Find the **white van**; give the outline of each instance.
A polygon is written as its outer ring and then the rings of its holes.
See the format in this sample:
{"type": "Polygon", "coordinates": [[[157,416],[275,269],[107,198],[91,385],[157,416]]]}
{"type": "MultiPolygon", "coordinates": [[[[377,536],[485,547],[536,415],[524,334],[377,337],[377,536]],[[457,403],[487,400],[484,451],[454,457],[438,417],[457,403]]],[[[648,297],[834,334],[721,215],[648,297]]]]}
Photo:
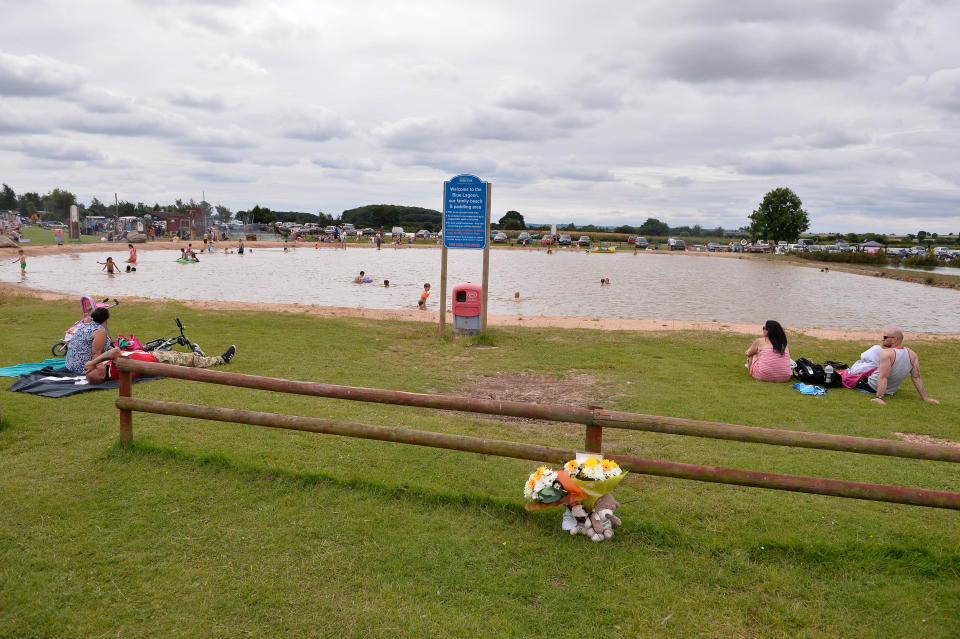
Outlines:
{"type": "Polygon", "coordinates": [[[391,234],[394,237],[400,236],[404,236],[404,231],[403,227],[395,226],[396,227],[392,227],[391,234]]]}

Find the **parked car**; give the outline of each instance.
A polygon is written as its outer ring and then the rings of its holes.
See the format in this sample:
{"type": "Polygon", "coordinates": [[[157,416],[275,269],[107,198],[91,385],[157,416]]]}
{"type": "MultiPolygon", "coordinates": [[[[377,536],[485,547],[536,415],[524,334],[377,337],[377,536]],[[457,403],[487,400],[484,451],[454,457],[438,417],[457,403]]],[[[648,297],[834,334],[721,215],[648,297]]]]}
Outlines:
{"type": "Polygon", "coordinates": [[[537,233],[533,233],[529,234],[529,239],[532,240],[536,240],[540,239],[541,236],[537,233]]]}
{"type": "Polygon", "coordinates": [[[530,233],[526,232],[520,232],[517,237],[517,241],[521,243],[525,242],[529,242],[531,240],[531,236],[530,233]]]}
{"type": "Polygon", "coordinates": [[[578,239],[577,244],[582,247],[589,247],[591,243],[590,237],[586,235],[583,235],[578,239]]]}
{"type": "Polygon", "coordinates": [[[376,230],[372,228],[368,227],[362,229],[361,234],[365,236],[372,236],[376,234],[376,230]]]}
{"type": "Polygon", "coordinates": [[[721,252],[723,249],[723,245],[718,242],[708,242],[707,247],[707,252],[721,252]]]}
{"type": "Polygon", "coordinates": [[[642,236],[637,236],[634,243],[635,247],[639,249],[644,249],[648,248],[649,244],[646,238],[642,236]]]}
{"type": "Polygon", "coordinates": [[[677,250],[686,251],[686,245],[684,240],[677,238],[669,238],[668,245],[670,250],[677,250]]]}
{"type": "Polygon", "coordinates": [[[636,235],[629,235],[627,241],[628,245],[635,245],[637,237],[636,235]]]}
{"type": "Polygon", "coordinates": [[[335,231],[336,227],[331,225],[332,226],[327,226],[323,228],[323,233],[332,235],[335,231]]]}
{"type": "Polygon", "coordinates": [[[557,240],[557,245],[572,245],[572,239],[570,235],[566,234],[559,234],[557,240]]]}
{"type": "Polygon", "coordinates": [[[545,234],[542,239],[542,242],[547,245],[552,245],[555,241],[555,239],[553,235],[549,234],[545,234]]]}
{"type": "Polygon", "coordinates": [[[502,232],[496,232],[492,238],[493,242],[506,242],[508,238],[506,234],[502,232]]]}

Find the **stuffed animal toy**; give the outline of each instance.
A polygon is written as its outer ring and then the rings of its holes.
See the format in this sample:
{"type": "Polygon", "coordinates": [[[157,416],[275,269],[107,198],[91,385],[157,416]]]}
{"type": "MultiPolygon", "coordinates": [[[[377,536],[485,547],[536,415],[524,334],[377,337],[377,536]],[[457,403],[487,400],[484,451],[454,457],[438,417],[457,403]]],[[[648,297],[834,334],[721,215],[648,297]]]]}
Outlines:
{"type": "Polygon", "coordinates": [[[585,533],[595,542],[599,542],[614,537],[613,525],[621,526],[622,522],[617,516],[613,514],[620,504],[609,493],[602,496],[595,502],[593,511],[590,514],[589,530],[585,533]]]}
{"type": "Polygon", "coordinates": [[[578,503],[571,507],[570,510],[571,514],[576,521],[576,525],[570,529],[570,535],[576,535],[581,534],[589,536],[591,531],[589,514],[585,507],[578,503]]]}

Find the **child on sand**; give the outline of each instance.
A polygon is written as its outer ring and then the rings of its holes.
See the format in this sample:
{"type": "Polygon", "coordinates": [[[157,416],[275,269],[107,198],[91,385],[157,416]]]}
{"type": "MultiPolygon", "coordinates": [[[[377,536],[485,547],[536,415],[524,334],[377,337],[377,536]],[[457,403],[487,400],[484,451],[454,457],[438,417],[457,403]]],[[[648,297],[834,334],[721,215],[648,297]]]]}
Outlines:
{"type": "Polygon", "coordinates": [[[26,263],[24,251],[23,249],[18,249],[18,257],[14,259],[11,263],[19,262],[20,264],[21,274],[25,274],[26,270],[26,263]]]}
{"type": "Polygon", "coordinates": [[[428,296],[429,298],[431,285],[429,283],[425,283],[423,293],[422,293],[418,302],[418,310],[425,310],[425,306],[428,296]]]}
{"type": "Polygon", "coordinates": [[[107,257],[105,262],[96,262],[104,267],[100,270],[105,270],[109,274],[121,273],[122,272],[113,260],[112,257],[107,257]]]}

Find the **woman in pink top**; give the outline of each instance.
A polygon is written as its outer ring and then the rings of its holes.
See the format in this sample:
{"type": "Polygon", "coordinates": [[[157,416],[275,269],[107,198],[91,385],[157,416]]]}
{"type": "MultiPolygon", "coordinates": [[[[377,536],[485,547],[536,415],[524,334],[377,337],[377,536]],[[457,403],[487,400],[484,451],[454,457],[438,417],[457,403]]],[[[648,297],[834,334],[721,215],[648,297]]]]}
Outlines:
{"type": "Polygon", "coordinates": [[[791,378],[792,370],[786,335],[781,325],[776,321],[768,320],[763,327],[763,336],[755,340],[745,352],[747,359],[746,366],[751,376],[760,381],[777,382],[786,382],[791,378]]]}

